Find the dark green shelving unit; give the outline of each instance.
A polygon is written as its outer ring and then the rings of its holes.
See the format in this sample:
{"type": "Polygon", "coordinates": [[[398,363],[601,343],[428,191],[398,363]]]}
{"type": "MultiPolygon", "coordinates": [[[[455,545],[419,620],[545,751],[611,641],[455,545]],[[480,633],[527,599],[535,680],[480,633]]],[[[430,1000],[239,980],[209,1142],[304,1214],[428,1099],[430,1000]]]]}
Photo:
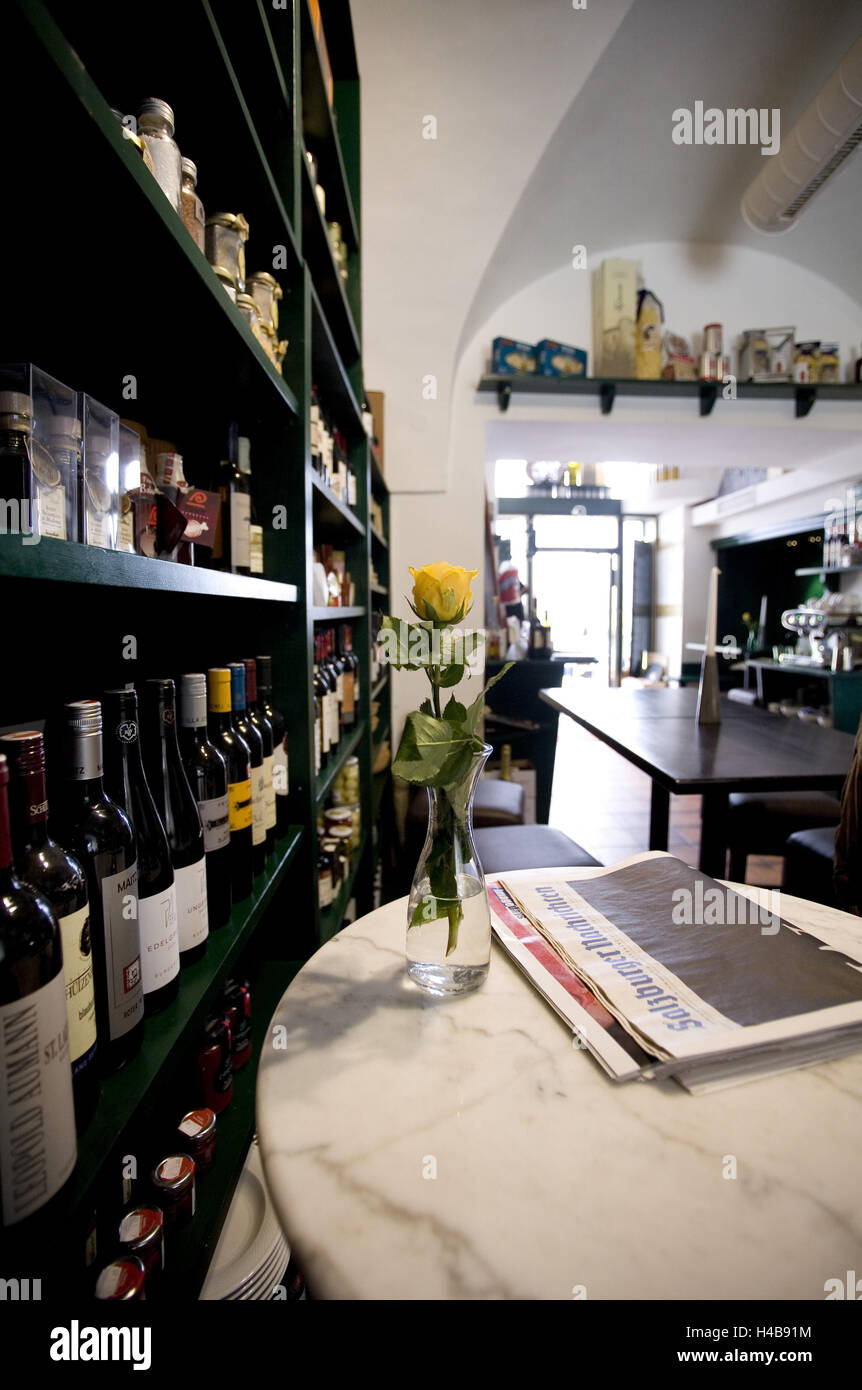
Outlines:
{"type": "Polygon", "coordinates": [[[204,486],[220,456],[229,420],[252,440],[253,493],[264,534],[264,578],[236,576],[51,540],[24,546],[22,537],[0,534],[0,581],[6,613],[50,612],[50,640],[28,625],[25,663],[0,692],[0,728],[49,719],[58,703],[145,678],[202,669],[263,651],[273,653],[274,703],[284,712],[289,739],[290,831],[227,926],[212,934],[205,959],[183,972],[177,1001],[147,1024],[142,1050],[123,1072],[106,1080],[97,1114],[80,1139],[78,1166],[49,1225],[37,1222],[15,1242],[18,1275],[31,1268],[51,1297],[50,1265],[61,1282],[83,1278],[83,1238],[92,1210],[99,1212],[100,1265],[114,1254],[103,1224],[121,1155],[140,1156],[144,1179],[154,1146],[174,1143],[178,1116],[194,1103],[189,1070],[202,1025],[229,975],[239,971],[252,982],[255,1058],[236,1078],[232,1104],[219,1119],[216,1166],[199,1180],[197,1216],[172,1246],[164,1291],[173,1299],[197,1297],[253,1133],[255,1073],[270,1018],[291,977],[317,946],[339,931],[348,901],[368,910],[379,843],[372,826],[381,782],[371,777],[372,546],[379,588],[388,584],[386,535],[371,532],[369,499],[381,501],[388,528],[388,493],[362,424],[359,79],[348,3],[330,0],[325,15],[335,95],[329,108],[307,0],[277,8],[261,0],[152,1],[130,41],[127,12],[102,0],[83,5],[14,0],[4,15],[6,43],[21,81],[7,80],[0,93],[9,167],[37,167],[63,130],[63,158],[51,162],[51,205],[25,197],[2,230],[6,266],[30,266],[41,273],[8,275],[0,331],[0,361],[30,361],[179,447],[189,479],[204,486]],[[110,108],[133,113],[142,97],[155,94],[172,103],[181,152],[195,160],[205,212],[242,211],[250,224],[246,270],[271,270],[282,285],[278,335],[288,340],[282,375],[277,372],[128,140],[110,108]],[[361,667],[357,723],[323,773],[315,774],[312,656],[315,631],[349,623],[361,667]],[[317,820],[340,768],[353,755],[360,761],[362,839],[336,902],[323,913],[317,903],[317,820]],[[311,468],[309,417],[313,382],[343,435],[358,488],[355,508],[343,503],[311,468]],[[311,604],[314,548],[325,543],[343,551],[356,587],[350,608],[316,608],[311,604]],[[339,276],[305,159],[312,149],[327,196],[327,217],[339,222],[348,248],[348,282],[339,276]]]}

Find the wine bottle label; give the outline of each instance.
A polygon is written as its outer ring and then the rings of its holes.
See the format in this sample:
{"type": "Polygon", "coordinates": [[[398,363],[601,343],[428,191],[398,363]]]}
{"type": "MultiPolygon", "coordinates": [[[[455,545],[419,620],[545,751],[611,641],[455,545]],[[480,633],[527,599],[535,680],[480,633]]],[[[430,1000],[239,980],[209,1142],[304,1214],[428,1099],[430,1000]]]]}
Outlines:
{"type": "Polygon", "coordinates": [[[336,694],[339,705],[343,705],[344,697],[344,673],[342,672],[337,675],[336,694]]]}
{"type": "Polygon", "coordinates": [[[333,747],[339,742],[339,720],[337,695],[331,691],[326,698],[326,712],[328,723],[327,727],[326,740],[328,747],[333,747]]]}
{"type": "Polygon", "coordinates": [[[37,486],[38,514],[39,535],[67,540],[66,517],[66,491],[62,484],[55,486],[47,486],[40,483],[37,486]]]}
{"type": "Polygon", "coordinates": [[[185,952],[202,944],[208,936],[208,907],[205,856],[202,857],[194,864],[175,870],[176,901],[179,929],[179,950],[185,952]]]}
{"type": "Polygon", "coordinates": [[[315,733],[315,773],[318,774],[321,768],[322,754],[322,719],[318,713],[315,718],[314,735],[315,733]]]}
{"type": "Polygon", "coordinates": [[[179,951],[177,895],[174,883],[167,888],[148,897],[140,897],[138,906],[143,986],[144,995],[150,994],[166,985],[175,978],[180,968],[179,951]]]}
{"type": "Polygon", "coordinates": [[[197,804],[203,829],[205,853],[224,849],[229,845],[230,825],[228,795],[200,801],[197,804]]]}
{"type": "Polygon", "coordinates": [[[252,825],[252,797],[251,782],[250,779],[240,782],[230,782],[228,788],[229,810],[229,827],[231,832],[247,829],[252,825]]]}
{"type": "Polygon", "coordinates": [[[73,1074],[83,1070],[96,1043],[96,1020],[91,938],[89,922],[89,907],[86,906],[59,919],[63,958],[69,1029],[69,1045],[73,1074]]]}
{"type": "Polygon", "coordinates": [[[263,770],[264,774],[265,827],[267,832],[275,827],[277,819],[276,808],[276,791],[273,778],[275,757],[273,753],[264,758],[263,770]]]}
{"type": "Polygon", "coordinates": [[[250,525],[250,494],[233,491],[230,498],[231,548],[230,564],[232,568],[250,568],[250,559],[249,529],[250,525]]]}
{"type": "Polygon", "coordinates": [[[355,710],[354,677],[352,671],[344,673],[343,680],[343,702],[342,707],[344,715],[348,716],[354,714],[355,710]]]}
{"type": "Polygon", "coordinates": [[[259,767],[252,767],[251,772],[252,807],[252,841],[254,845],[263,843],[266,836],[266,809],[265,776],[263,764],[259,767]]]}
{"type": "Polygon", "coordinates": [[[538,628],[534,630],[533,639],[533,645],[534,649],[542,649],[544,646],[544,631],[538,628]]]}
{"type": "Polygon", "coordinates": [[[285,736],[279,744],[275,746],[273,756],[273,786],[276,796],[287,796],[289,792],[289,777],[288,754],[285,736]]]}
{"type": "Polygon", "coordinates": [[[117,549],[127,553],[135,553],[134,532],[134,509],[127,495],[121,498],[120,513],[118,524],[117,549]],[[127,505],[128,509],[124,510],[127,505]]]}
{"type": "Polygon", "coordinates": [[[0,1130],[0,1182],[4,1225],[12,1225],[42,1207],[64,1184],[76,1164],[75,1121],[64,974],[61,968],[47,984],[18,1000],[0,1006],[0,1109],[4,1118],[0,1130]]]}
{"type": "Polygon", "coordinates": [[[116,1040],[133,1028],[142,1019],[144,1006],[138,913],[137,864],[102,879],[102,895],[109,1017],[109,1039],[116,1040]]]}
{"type": "Polygon", "coordinates": [[[249,565],[251,573],[263,575],[264,571],[263,528],[256,525],[249,525],[249,551],[250,561],[249,565]]]}

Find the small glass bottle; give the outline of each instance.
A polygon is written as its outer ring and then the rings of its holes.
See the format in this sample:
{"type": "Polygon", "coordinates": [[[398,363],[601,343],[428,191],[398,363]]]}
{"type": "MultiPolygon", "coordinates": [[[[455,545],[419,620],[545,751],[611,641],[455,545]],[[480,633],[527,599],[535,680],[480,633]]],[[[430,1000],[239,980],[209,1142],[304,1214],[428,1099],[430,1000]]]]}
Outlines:
{"type": "Polygon", "coordinates": [[[201,251],[205,252],[205,216],[202,202],[196,190],[197,170],[193,161],[187,158],[181,158],[181,212],[184,225],[201,251]]]}
{"type": "Polygon", "coordinates": [[[138,114],[138,129],[152,159],[156,180],[173,208],[182,217],[182,172],[180,151],[173,137],[175,126],[173,109],[166,102],[155,98],[148,98],[142,102],[138,114]]]}

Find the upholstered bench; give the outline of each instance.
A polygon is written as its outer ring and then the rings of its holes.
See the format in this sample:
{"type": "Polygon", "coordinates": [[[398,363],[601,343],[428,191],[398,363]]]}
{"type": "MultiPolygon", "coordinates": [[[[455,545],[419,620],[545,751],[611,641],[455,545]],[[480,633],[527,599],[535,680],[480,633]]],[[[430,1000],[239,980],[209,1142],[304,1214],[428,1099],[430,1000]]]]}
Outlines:
{"type": "Polygon", "coordinates": [[[483,870],[486,874],[503,872],[507,870],[560,867],[579,867],[598,866],[599,862],[561,831],[545,825],[491,827],[474,831],[474,839],[483,870]]]}
{"type": "MultiPolygon", "coordinates": [[[[520,783],[492,778],[481,778],[476,787],[473,805],[473,829],[488,827],[519,827],[523,825],[524,815],[524,789],[520,783]]],[[[417,859],[425,839],[428,822],[428,798],[425,788],[418,788],[411,794],[406,815],[405,832],[405,850],[408,860],[417,859]]]]}
{"type": "Polygon", "coordinates": [[[808,791],[731,793],[729,800],[727,837],[730,854],[728,877],[734,882],[745,882],[747,854],[782,855],[789,837],[798,831],[837,826],[840,816],[840,801],[828,792],[808,791]]]}

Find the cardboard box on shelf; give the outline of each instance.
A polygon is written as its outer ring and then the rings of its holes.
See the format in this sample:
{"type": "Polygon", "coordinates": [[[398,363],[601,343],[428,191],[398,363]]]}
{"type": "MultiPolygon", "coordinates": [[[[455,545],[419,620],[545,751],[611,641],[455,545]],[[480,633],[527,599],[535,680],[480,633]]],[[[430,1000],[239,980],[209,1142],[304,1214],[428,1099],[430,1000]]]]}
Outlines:
{"type": "Polygon", "coordinates": [[[585,378],[587,374],[587,354],[585,350],[548,339],[543,339],[535,345],[536,363],[536,373],[548,377],[572,377],[585,378]]]}
{"type": "Polygon", "coordinates": [[[381,471],[384,471],[384,392],[367,390],[366,397],[372,414],[374,434],[378,444],[378,461],[381,471]]]}
{"type": "Polygon", "coordinates": [[[606,258],[593,273],[593,374],[598,377],[615,377],[634,378],[636,368],[636,335],[638,263],[633,260],[606,258]]]}
{"type": "Polygon", "coordinates": [[[492,341],[491,372],[499,374],[535,373],[536,368],[536,349],[532,343],[499,336],[492,341]]]}

